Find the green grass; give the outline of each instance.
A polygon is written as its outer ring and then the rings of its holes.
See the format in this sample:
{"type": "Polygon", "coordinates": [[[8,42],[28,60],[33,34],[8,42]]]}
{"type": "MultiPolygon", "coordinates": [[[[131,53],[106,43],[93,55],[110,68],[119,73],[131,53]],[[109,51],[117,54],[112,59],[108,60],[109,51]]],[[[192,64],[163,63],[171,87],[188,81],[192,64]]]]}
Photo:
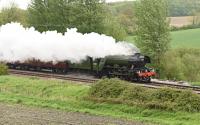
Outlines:
{"type": "Polygon", "coordinates": [[[195,125],[199,124],[200,113],[175,112],[169,112],[157,110],[149,110],[138,107],[119,104],[96,103],[88,101],[84,98],[87,94],[90,87],[85,85],[81,85],[73,84],[73,82],[65,82],[58,80],[45,80],[39,79],[35,77],[30,78],[26,78],[11,76],[0,76],[0,102],[8,103],[12,103],[16,104],[17,103],[29,106],[44,107],[76,112],[81,112],[99,115],[110,116],[135,120],[149,122],[157,123],[165,125],[195,125]]]}
{"type": "Polygon", "coordinates": [[[171,32],[172,42],[171,44],[173,48],[181,48],[179,47],[185,48],[183,47],[188,48],[200,48],[200,28],[196,29],[194,29],[184,30],[171,32]]]}
{"type": "Polygon", "coordinates": [[[200,82],[192,82],[191,84],[194,86],[200,86],[200,82]]]}
{"type": "MultiPolygon", "coordinates": [[[[196,29],[191,29],[187,30],[175,31],[171,32],[171,39],[172,39],[171,43],[171,47],[174,48],[200,48],[200,28],[196,29]]],[[[129,42],[133,42],[134,44],[134,37],[136,36],[128,36],[125,40],[129,42]]]]}

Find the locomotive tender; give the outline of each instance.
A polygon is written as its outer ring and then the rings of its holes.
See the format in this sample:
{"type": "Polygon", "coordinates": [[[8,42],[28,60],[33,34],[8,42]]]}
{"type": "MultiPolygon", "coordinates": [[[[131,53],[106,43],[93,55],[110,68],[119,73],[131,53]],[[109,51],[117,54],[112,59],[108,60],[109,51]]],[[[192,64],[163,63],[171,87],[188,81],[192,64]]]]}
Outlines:
{"type": "Polygon", "coordinates": [[[71,63],[70,61],[58,62],[54,64],[53,62],[42,62],[39,60],[34,59],[28,60],[22,63],[19,62],[7,63],[8,67],[12,69],[28,70],[41,71],[47,70],[52,72],[55,73],[61,73],[66,74],[69,72],[76,72],[76,71],[85,73],[89,73],[95,75],[95,76],[100,78],[105,77],[111,78],[113,77],[117,77],[121,79],[129,81],[146,82],[150,82],[152,76],[155,76],[155,72],[151,69],[146,67],[146,64],[151,62],[150,58],[148,56],[144,56],[139,53],[136,53],[136,54],[128,56],[121,55],[107,56],[104,58],[97,58],[95,59],[91,57],[87,57],[87,59],[83,61],[80,62],[82,63],[71,63]]]}

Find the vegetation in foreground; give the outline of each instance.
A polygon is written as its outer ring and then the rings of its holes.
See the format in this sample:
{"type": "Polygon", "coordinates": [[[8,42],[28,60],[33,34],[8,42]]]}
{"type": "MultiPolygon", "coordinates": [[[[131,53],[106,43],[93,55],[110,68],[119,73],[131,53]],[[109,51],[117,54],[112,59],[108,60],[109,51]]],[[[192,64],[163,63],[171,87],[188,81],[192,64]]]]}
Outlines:
{"type": "Polygon", "coordinates": [[[43,107],[51,108],[69,111],[77,112],[81,112],[100,115],[108,116],[112,116],[118,118],[125,118],[129,119],[156,123],[166,125],[175,125],[179,124],[184,125],[195,125],[199,124],[200,113],[176,112],[172,112],[168,111],[147,109],[141,107],[135,106],[130,106],[123,104],[113,104],[104,102],[98,103],[91,101],[85,99],[91,87],[84,85],[73,84],[73,82],[65,82],[58,80],[42,80],[35,77],[26,78],[11,76],[0,76],[0,102],[13,103],[17,103],[30,106],[43,107]]]}
{"type": "Polygon", "coordinates": [[[95,101],[102,101],[114,103],[118,103],[130,105],[135,105],[139,107],[142,107],[150,109],[156,109],[172,111],[179,111],[196,112],[200,112],[200,96],[188,90],[179,90],[170,88],[166,88],[156,89],[156,90],[143,87],[135,85],[116,79],[103,79],[105,80],[101,80],[90,89],[89,98],[95,101]]]}

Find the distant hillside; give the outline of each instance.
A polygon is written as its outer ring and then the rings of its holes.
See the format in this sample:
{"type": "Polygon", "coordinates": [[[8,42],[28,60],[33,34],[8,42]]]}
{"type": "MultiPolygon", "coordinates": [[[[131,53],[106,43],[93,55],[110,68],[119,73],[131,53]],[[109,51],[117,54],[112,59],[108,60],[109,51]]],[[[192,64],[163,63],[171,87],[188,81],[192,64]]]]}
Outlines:
{"type": "MultiPolygon", "coordinates": [[[[193,15],[198,12],[200,12],[200,0],[168,0],[169,2],[169,17],[184,16],[189,16],[193,15]]],[[[123,11],[127,8],[133,7],[134,5],[134,1],[124,1],[126,2],[121,2],[109,3],[110,6],[113,11],[119,12],[119,13],[123,11]]]]}
{"type": "MultiPolygon", "coordinates": [[[[169,1],[168,6],[169,4],[169,16],[171,20],[170,25],[176,27],[181,27],[194,24],[199,24],[200,22],[200,0],[167,0],[169,1]],[[199,17],[197,18],[194,21],[194,17],[199,17]]],[[[122,2],[108,3],[108,7],[111,12],[118,20],[121,25],[125,30],[128,35],[134,35],[135,31],[135,22],[134,11],[135,1],[126,1],[122,2]]]]}
{"type": "Polygon", "coordinates": [[[170,17],[171,16],[189,16],[193,15],[198,12],[200,11],[200,0],[168,0],[169,2],[170,17]]]}

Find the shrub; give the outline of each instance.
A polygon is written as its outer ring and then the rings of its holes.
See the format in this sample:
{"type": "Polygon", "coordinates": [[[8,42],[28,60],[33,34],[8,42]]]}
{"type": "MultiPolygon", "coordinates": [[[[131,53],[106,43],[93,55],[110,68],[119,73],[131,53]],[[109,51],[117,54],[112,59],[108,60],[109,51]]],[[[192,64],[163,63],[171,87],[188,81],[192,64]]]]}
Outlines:
{"type": "Polygon", "coordinates": [[[148,108],[163,109],[169,110],[172,111],[182,111],[195,112],[199,112],[200,110],[200,96],[193,92],[189,90],[181,90],[170,88],[161,88],[156,90],[151,93],[149,101],[146,105],[148,108]]]}
{"type": "Polygon", "coordinates": [[[88,98],[94,101],[99,102],[119,103],[123,104],[140,106],[151,109],[159,109],[171,111],[181,111],[196,112],[200,112],[200,96],[196,94],[189,90],[183,90],[168,88],[153,89],[147,88],[141,86],[135,85],[122,81],[118,79],[105,79],[101,80],[91,87],[88,98]]]}
{"type": "Polygon", "coordinates": [[[158,101],[158,100],[162,102],[170,102],[168,101],[172,102],[175,101],[178,96],[180,92],[180,90],[177,90],[169,88],[160,88],[162,89],[158,89],[154,91],[152,91],[151,96],[151,100],[153,100],[158,101]]]}
{"type": "Polygon", "coordinates": [[[118,79],[104,79],[99,81],[94,85],[93,85],[91,89],[90,90],[89,94],[94,97],[101,98],[118,98],[127,87],[125,84],[127,84],[118,79]]]}
{"type": "Polygon", "coordinates": [[[124,100],[132,101],[133,100],[140,102],[145,102],[143,101],[148,100],[148,94],[149,96],[148,92],[149,92],[146,88],[139,86],[128,85],[130,86],[128,87],[127,88],[122,94],[121,98],[124,100]]]}
{"type": "Polygon", "coordinates": [[[176,109],[178,110],[182,110],[191,112],[195,112],[200,111],[200,96],[196,94],[195,94],[188,90],[189,91],[182,91],[180,92],[178,97],[177,97],[175,101],[176,101],[177,104],[176,109]]]}
{"type": "Polygon", "coordinates": [[[1,63],[0,64],[0,75],[4,75],[8,74],[8,68],[5,64],[1,63]]]}

